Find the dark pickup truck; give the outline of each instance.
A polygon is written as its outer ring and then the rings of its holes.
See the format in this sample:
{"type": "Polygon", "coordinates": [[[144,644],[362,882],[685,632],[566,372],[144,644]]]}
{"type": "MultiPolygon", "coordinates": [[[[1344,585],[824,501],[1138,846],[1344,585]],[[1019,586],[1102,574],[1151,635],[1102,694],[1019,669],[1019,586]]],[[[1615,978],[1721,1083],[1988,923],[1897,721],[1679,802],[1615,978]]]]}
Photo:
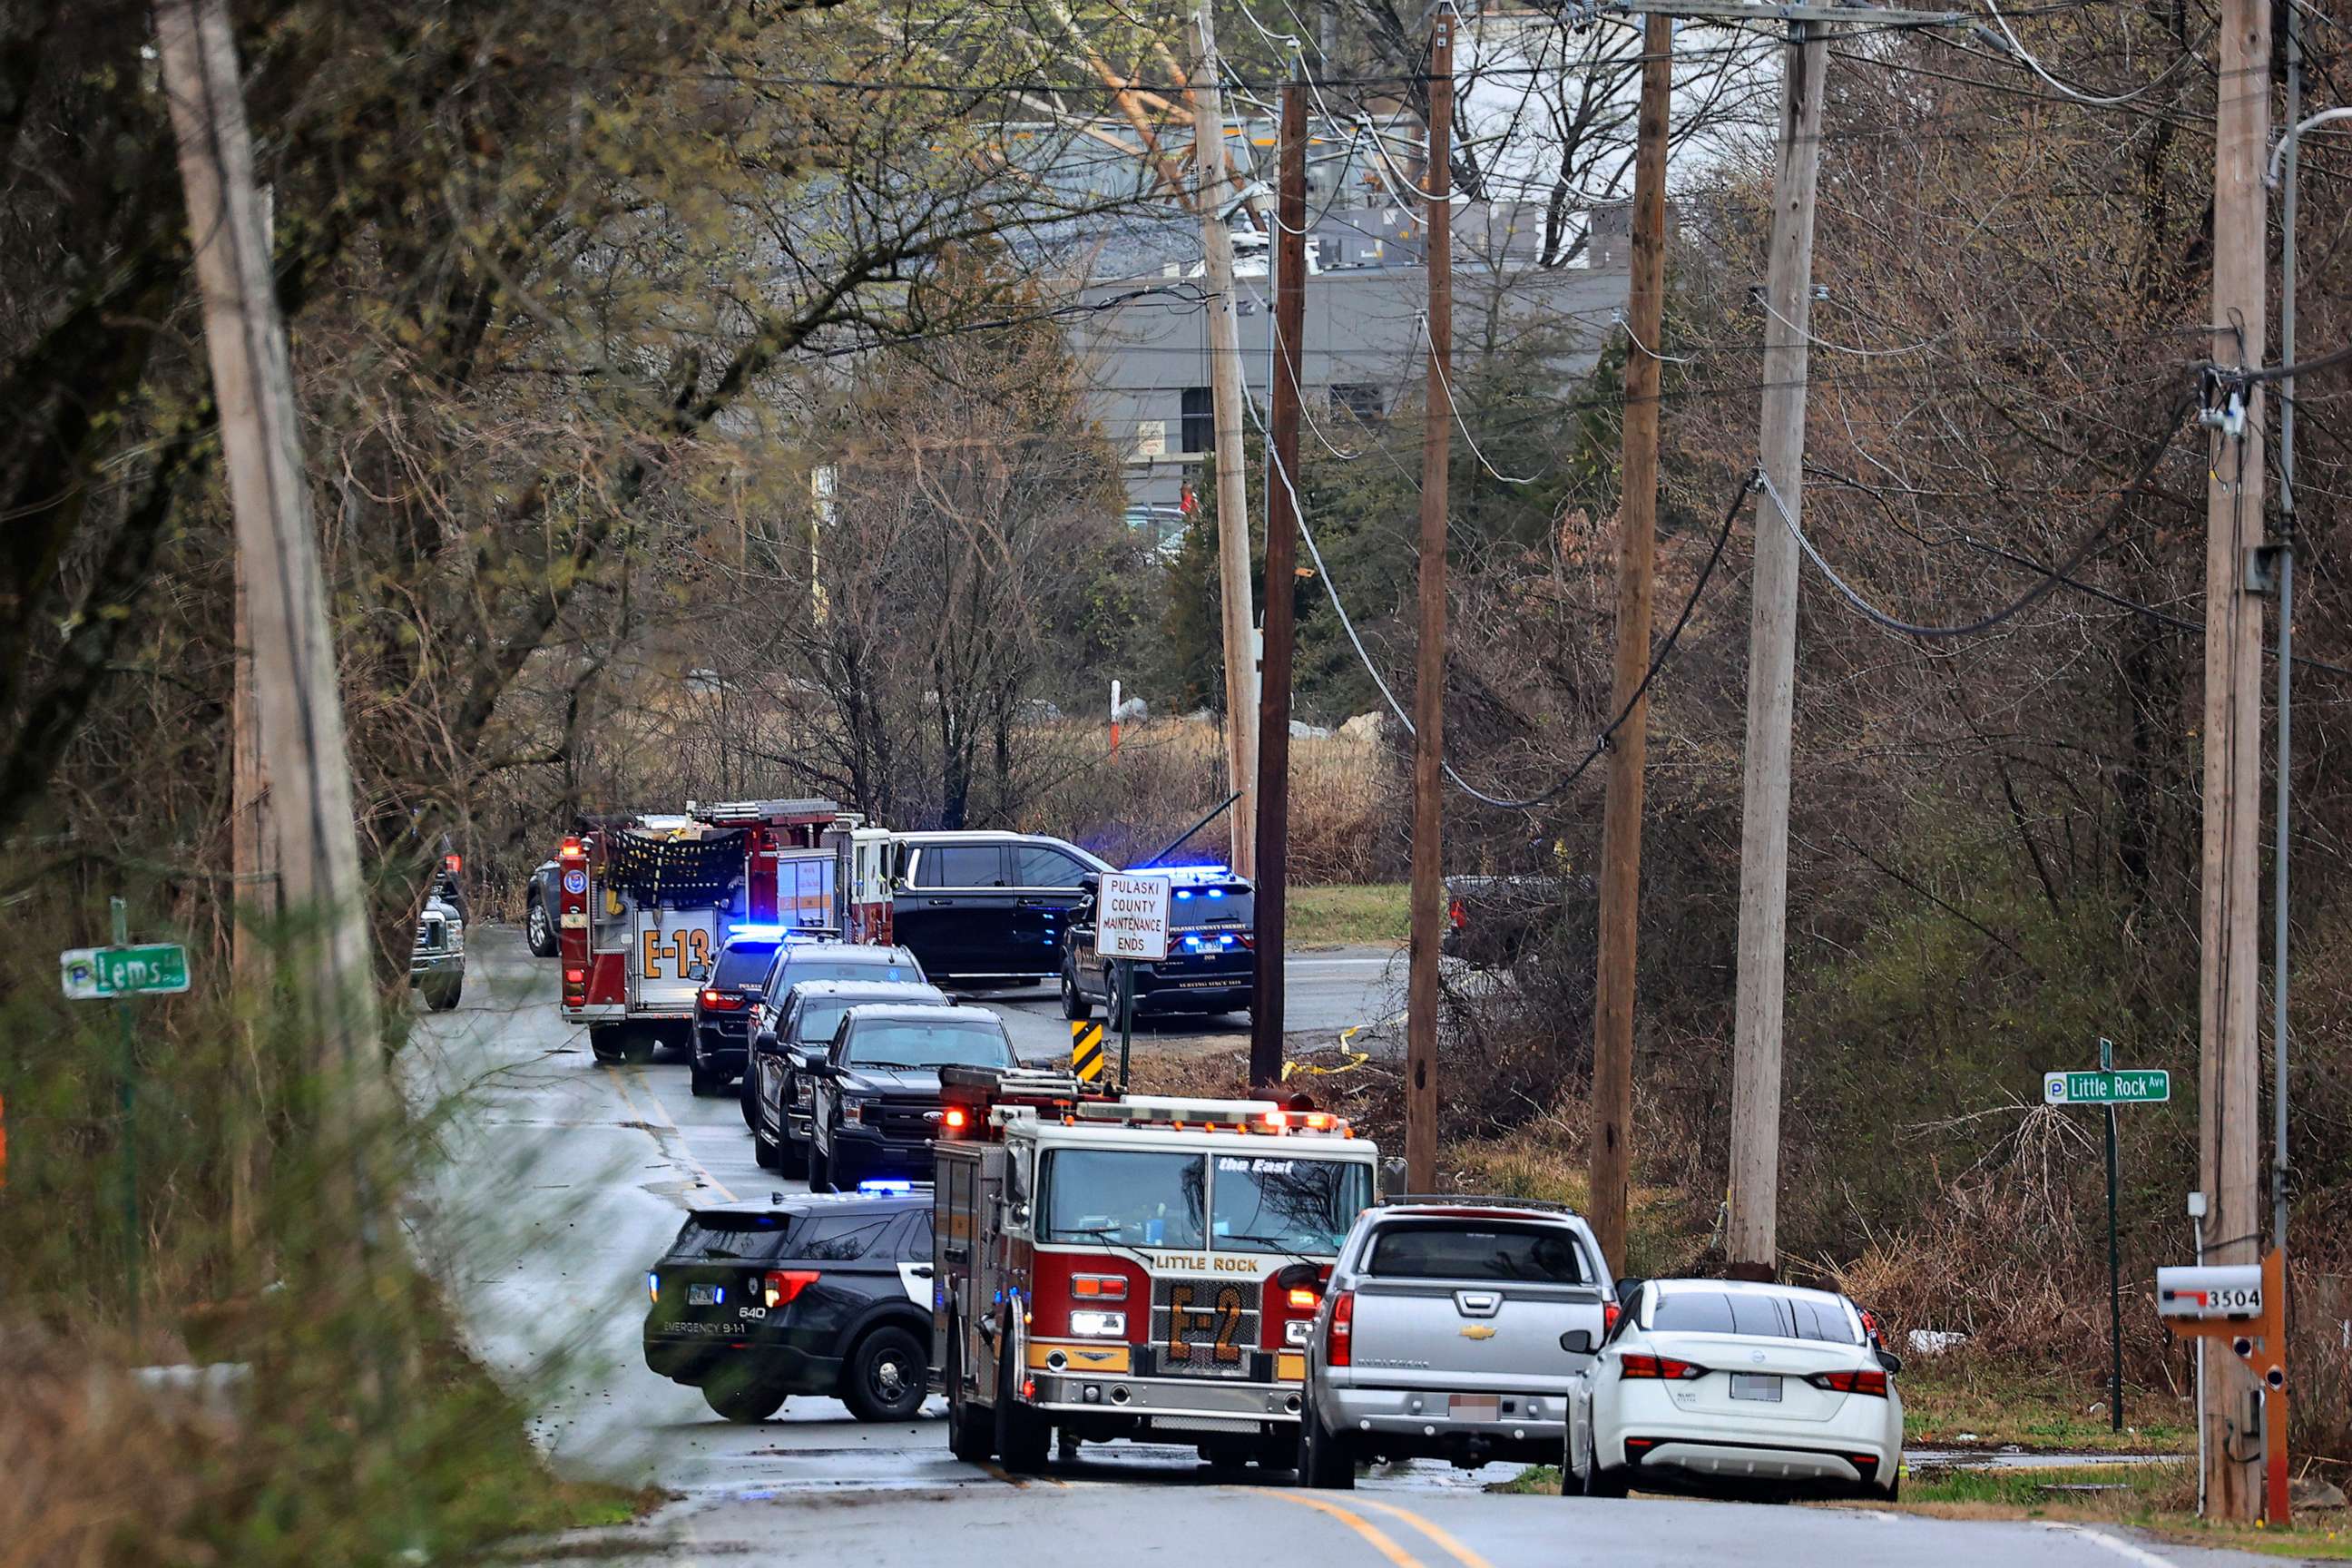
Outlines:
{"type": "Polygon", "coordinates": [[[1445,878],[1446,921],[1441,945],[1443,952],[1478,968],[1508,968],[1518,962],[1561,921],[1570,900],[1591,900],[1595,891],[1590,878],[1544,875],[1454,876],[1445,878]]]}
{"type": "Polygon", "coordinates": [[[1003,1023],[992,1012],[972,1006],[864,1004],[845,1012],[824,1061],[806,1069],[814,1084],[808,1181],[813,1192],[854,1189],[866,1180],[882,1178],[930,1180],[933,1162],[931,1143],[945,1121],[940,1071],[947,1066],[1013,1068],[1018,1061],[1003,1023]]]}

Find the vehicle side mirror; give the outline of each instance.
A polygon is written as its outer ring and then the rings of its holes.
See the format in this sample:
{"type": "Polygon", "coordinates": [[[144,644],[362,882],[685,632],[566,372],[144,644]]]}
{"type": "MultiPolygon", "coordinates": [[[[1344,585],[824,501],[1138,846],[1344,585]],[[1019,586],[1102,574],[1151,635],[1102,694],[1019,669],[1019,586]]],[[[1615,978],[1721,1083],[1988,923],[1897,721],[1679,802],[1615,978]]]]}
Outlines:
{"type": "Polygon", "coordinates": [[[1286,1266],[1276,1274],[1273,1281],[1276,1288],[1286,1290],[1297,1289],[1316,1289],[1320,1283],[1321,1268],[1314,1263],[1299,1262],[1286,1266]]]}
{"type": "Polygon", "coordinates": [[[1893,1352],[1881,1348],[1876,1352],[1877,1359],[1885,1373],[1891,1376],[1899,1373],[1902,1368],[1902,1362],[1900,1357],[1893,1352]]]}
{"type": "Polygon", "coordinates": [[[1594,1353],[1596,1347],[1594,1337],[1590,1330],[1577,1329],[1565,1331],[1559,1338],[1560,1348],[1570,1354],[1588,1355],[1594,1353]]]}
{"type": "Polygon", "coordinates": [[[760,1030],[754,1037],[753,1049],[764,1054],[775,1054],[779,1049],[778,1037],[773,1030],[760,1030]]]}

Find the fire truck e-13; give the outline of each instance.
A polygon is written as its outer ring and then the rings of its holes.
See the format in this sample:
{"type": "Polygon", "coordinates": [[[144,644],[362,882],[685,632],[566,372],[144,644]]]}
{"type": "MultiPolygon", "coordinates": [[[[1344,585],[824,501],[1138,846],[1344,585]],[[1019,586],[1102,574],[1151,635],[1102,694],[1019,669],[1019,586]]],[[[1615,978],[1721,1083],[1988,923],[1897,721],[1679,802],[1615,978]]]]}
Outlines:
{"type": "Polygon", "coordinates": [[[557,855],[560,1006],[567,1022],[587,1025],[596,1061],[646,1060],[659,1043],[688,1043],[698,988],[709,977],[727,935],[766,927],[783,938],[797,931],[868,942],[891,941],[887,830],[868,826],[827,799],[689,805],[685,814],[583,819],[580,833],[563,839],[557,855]]]}
{"type": "Polygon", "coordinates": [[[1338,1250],[1359,1213],[1374,1201],[1378,1150],[1335,1115],[1269,1101],[1097,1095],[1067,1075],[1028,1069],[943,1068],[943,1121],[935,1144],[933,1354],[950,1405],[950,1448],[968,1462],[994,1457],[1015,1474],[1040,1470],[1053,1445],[1123,1438],[1193,1445],[1211,1464],[1289,1469],[1295,1461],[1305,1342],[1338,1250]]]}

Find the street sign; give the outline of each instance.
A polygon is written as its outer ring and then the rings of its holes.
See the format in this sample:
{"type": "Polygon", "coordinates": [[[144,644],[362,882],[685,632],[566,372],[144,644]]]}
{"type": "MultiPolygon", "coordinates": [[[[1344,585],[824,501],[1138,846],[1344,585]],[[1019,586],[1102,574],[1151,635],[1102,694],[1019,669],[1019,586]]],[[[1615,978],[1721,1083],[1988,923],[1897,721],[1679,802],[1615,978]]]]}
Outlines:
{"type": "Polygon", "coordinates": [[[1071,1023],[1073,1075],[1081,1081],[1091,1085],[1099,1083],[1106,1068],[1104,1047],[1105,1023],[1090,1018],[1071,1023]]]}
{"type": "Polygon", "coordinates": [[[2043,1098],[2047,1104],[2126,1104],[2167,1102],[2170,1097],[2169,1072],[2164,1069],[2100,1069],[2049,1072],[2044,1075],[2043,1098]]]}
{"type": "Polygon", "coordinates": [[[1107,872],[1102,876],[1097,919],[1097,952],[1104,958],[1156,962],[1166,960],[1168,952],[1171,881],[1165,876],[1107,872]]]}
{"type": "Polygon", "coordinates": [[[186,952],[182,944],[167,943],[62,951],[60,955],[62,988],[68,1000],[114,999],[141,994],[184,993],[191,988],[186,952]]]}

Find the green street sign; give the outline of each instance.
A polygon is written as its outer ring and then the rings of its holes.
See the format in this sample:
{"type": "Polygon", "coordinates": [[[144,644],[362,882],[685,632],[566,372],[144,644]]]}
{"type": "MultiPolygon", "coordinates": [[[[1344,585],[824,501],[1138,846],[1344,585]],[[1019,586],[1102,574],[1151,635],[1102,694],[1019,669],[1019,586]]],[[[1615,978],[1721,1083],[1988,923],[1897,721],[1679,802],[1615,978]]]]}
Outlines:
{"type": "Polygon", "coordinates": [[[2084,1071],[2058,1071],[2044,1074],[2043,1097],[2047,1104],[2125,1104],[2166,1102],[2170,1099],[2169,1072],[2163,1069],[2101,1069],[2084,1071]]]}
{"type": "Polygon", "coordinates": [[[174,942],[63,951],[61,954],[61,983],[65,995],[71,1000],[112,999],[142,994],[184,993],[191,988],[186,947],[174,942]]]}

